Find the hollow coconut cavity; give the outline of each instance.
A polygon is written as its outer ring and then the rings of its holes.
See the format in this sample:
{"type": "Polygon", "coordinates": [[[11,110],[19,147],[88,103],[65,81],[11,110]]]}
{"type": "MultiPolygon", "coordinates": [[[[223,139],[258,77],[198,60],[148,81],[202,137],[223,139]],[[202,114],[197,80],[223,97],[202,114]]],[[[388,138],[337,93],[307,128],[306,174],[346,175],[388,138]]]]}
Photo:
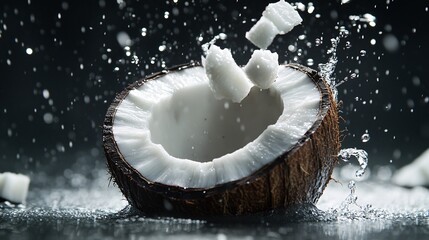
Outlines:
{"type": "Polygon", "coordinates": [[[239,103],[216,99],[212,93],[203,67],[190,64],[166,71],[136,82],[118,95],[110,107],[105,119],[103,135],[104,146],[109,168],[118,185],[131,204],[147,213],[167,211],[188,215],[236,215],[283,207],[298,203],[315,203],[329,180],[339,148],[338,120],[336,106],[329,89],[315,71],[298,65],[280,66],[276,80],[269,89],[264,90],[254,87],[243,101],[239,103]]]}

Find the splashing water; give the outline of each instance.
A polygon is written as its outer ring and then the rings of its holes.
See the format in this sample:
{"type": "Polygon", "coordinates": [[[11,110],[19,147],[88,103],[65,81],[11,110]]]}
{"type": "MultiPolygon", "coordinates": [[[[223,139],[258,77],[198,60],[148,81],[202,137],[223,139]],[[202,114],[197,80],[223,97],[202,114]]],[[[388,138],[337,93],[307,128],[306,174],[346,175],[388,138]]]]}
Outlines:
{"type": "MultiPolygon", "coordinates": [[[[343,26],[341,26],[339,30],[339,36],[336,37],[331,39],[331,47],[327,50],[327,54],[331,55],[329,58],[327,63],[320,63],[318,66],[320,75],[324,78],[330,87],[333,93],[334,98],[337,102],[338,98],[338,92],[337,87],[346,81],[347,80],[343,80],[338,82],[334,75],[334,73],[336,66],[338,62],[337,51],[338,46],[342,38],[346,38],[350,35],[350,31],[348,30],[343,26]]],[[[349,41],[348,44],[350,45],[349,41]]]]}
{"type": "Polygon", "coordinates": [[[224,40],[228,37],[227,36],[225,33],[221,33],[217,35],[212,39],[212,40],[208,42],[203,44],[202,47],[202,51],[203,49],[204,56],[206,56],[209,48],[210,48],[210,46],[216,43],[216,41],[220,39],[220,40],[224,40]]]}
{"type": "Polygon", "coordinates": [[[331,89],[333,93],[335,101],[336,100],[337,100],[338,91],[336,87],[336,83],[335,79],[333,75],[336,65],[338,61],[336,51],[341,38],[337,37],[331,39],[331,48],[326,52],[331,55],[327,63],[322,64],[322,63],[318,65],[320,74],[327,82],[331,89]]]}
{"type": "Polygon", "coordinates": [[[338,155],[342,161],[348,162],[349,161],[351,157],[355,157],[357,159],[360,166],[360,170],[359,168],[355,173],[356,177],[362,177],[364,174],[368,165],[368,155],[366,151],[364,150],[353,148],[349,148],[340,150],[338,155]]]}
{"type": "Polygon", "coordinates": [[[347,219],[363,219],[372,218],[375,213],[375,209],[372,208],[372,205],[368,204],[363,206],[357,203],[358,197],[356,194],[356,185],[355,181],[350,181],[348,184],[348,188],[350,189],[350,193],[343,202],[342,202],[338,208],[328,210],[328,213],[334,214],[337,218],[342,219],[342,218],[347,219]]]}
{"type": "Polygon", "coordinates": [[[355,206],[359,208],[361,210],[365,211],[365,212],[371,208],[371,205],[362,206],[357,203],[357,200],[358,198],[356,194],[356,185],[355,181],[350,181],[348,184],[348,188],[350,189],[350,193],[347,197],[341,204],[339,209],[346,212],[350,212],[350,208],[351,206],[355,206]]]}

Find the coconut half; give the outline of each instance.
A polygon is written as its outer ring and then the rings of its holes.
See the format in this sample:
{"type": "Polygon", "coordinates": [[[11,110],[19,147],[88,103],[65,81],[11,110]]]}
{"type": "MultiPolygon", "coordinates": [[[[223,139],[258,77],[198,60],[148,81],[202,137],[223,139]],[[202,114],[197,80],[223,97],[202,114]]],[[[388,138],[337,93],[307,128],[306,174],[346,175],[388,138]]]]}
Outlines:
{"type": "Polygon", "coordinates": [[[204,68],[195,64],[189,64],[176,67],[136,82],[117,95],[107,112],[103,129],[104,148],[109,169],[116,183],[131,204],[146,213],[161,213],[166,211],[188,216],[233,215],[245,214],[286,207],[298,203],[315,203],[321,195],[331,175],[340,148],[337,108],[330,89],[316,71],[296,64],[280,66],[276,80],[268,90],[252,88],[248,96],[240,103],[216,99],[211,91],[204,68]]]}

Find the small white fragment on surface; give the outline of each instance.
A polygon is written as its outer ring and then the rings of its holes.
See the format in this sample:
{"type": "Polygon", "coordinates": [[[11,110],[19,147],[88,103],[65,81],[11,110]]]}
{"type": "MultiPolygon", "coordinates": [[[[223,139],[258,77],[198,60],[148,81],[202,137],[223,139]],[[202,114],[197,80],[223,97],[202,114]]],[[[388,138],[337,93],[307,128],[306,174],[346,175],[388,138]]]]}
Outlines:
{"type": "Polygon", "coordinates": [[[262,49],[266,49],[272,42],[277,34],[279,34],[279,31],[275,25],[271,21],[264,17],[261,17],[257,23],[247,32],[246,33],[245,37],[256,46],[262,49]]]}
{"type": "Polygon", "coordinates": [[[398,185],[403,186],[411,187],[422,186],[429,186],[429,149],[428,149],[423,153],[411,163],[398,170],[392,177],[392,182],[398,185]]]}
{"type": "Polygon", "coordinates": [[[235,62],[229,49],[222,49],[215,45],[212,45],[209,50],[204,63],[206,74],[209,80],[209,86],[217,99],[227,99],[236,102],[241,102],[249,93],[253,85],[240,67],[235,62]]]}
{"type": "Polygon", "coordinates": [[[8,172],[0,174],[0,197],[14,203],[24,203],[26,199],[30,182],[29,177],[21,174],[16,174],[8,172]]]}
{"type": "Polygon", "coordinates": [[[269,4],[264,11],[260,19],[246,34],[246,38],[254,44],[260,48],[265,49],[270,45],[277,34],[285,34],[290,31],[296,26],[302,22],[302,19],[299,14],[294,8],[293,6],[283,0],[277,1],[279,2],[269,4]]]}
{"type": "Polygon", "coordinates": [[[255,50],[252,55],[250,60],[244,68],[244,70],[248,78],[257,86],[262,89],[268,89],[273,83],[277,77],[279,65],[278,60],[278,54],[272,52],[268,50],[255,50]]]}

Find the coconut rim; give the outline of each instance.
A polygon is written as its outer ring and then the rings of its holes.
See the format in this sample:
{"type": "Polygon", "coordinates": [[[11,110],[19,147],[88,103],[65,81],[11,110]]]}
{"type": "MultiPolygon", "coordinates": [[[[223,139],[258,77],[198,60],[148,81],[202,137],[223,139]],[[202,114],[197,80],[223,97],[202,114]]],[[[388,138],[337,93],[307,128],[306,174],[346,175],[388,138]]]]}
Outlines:
{"type": "Polygon", "coordinates": [[[103,131],[103,144],[110,171],[113,177],[116,178],[115,171],[119,170],[131,180],[136,182],[139,187],[173,198],[190,199],[213,196],[217,193],[228,190],[241,185],[247,184],[255,179],[262,176],[268,172],[283,161],[287,161],[287,158],[299,149],[304,143],[310,139],[314,132],[318,129],[331,107],[332,93],[322,76],[320,76],[316,70],[295,63],[280,65],[280,67],[288,67],[306,74],[311,80],[317,88],[321,96],[320,99],[318,112],[312,125],[305,133],[290,149],[285,151],[280,155],[270,162],[263,165],[258,169],[249,175],[236,180],[229,181],[205,188],[191,188],[165,184],[149,180],[127,162],[126,158],[122,154],[117,144],[112,130],[117,109],[120,104],[128,95],[130,91],[143,85],[149,81],[155,80],[166,75],[171,72],[178,71],[194,67],[199,67],[202,65],[196,62],[193,62],[185,64],[177,65],[163,71],[152,74],[145,78],[132,83],[115,97],[108,109],[104,120],[103,131]],[[111,163],[115,165],[114,170],[111,163]]]}

